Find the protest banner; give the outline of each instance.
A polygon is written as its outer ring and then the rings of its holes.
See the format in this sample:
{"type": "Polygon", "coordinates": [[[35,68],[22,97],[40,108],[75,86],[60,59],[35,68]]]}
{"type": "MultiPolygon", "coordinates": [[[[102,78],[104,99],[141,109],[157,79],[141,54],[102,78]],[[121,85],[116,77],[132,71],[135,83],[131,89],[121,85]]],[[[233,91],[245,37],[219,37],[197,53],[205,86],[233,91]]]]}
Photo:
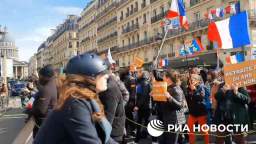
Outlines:
{"type": "Polygon", "coordinates": [[[167,96],[166,98],[165,94],[167,91],[167,83],[165,82],[161,82],[157,81],[159,82],[153,82],[153,83],[152,87],[153,85],[152,92],[151,90],[152,96],[154,101],[162,102],[166,102],[167,100],[167,96]]]}
{"type": "Polygon", "coordinates": [[[251,61],[246,61],[242,63],[236,64],[228,65],[224,67],[224,75],[225,83],[229,85],[237,84],[239,87],[248,86],[255,84],[256,84],[256,60],[249,60],[251,61]]]}
{"type": "Polygon", "coordinates": [[[143,66],[144,62],[141,58],[137,57],[135,57],[134,60],[133,64],[136,65],[137,68],[141,68],[143,66]]]}

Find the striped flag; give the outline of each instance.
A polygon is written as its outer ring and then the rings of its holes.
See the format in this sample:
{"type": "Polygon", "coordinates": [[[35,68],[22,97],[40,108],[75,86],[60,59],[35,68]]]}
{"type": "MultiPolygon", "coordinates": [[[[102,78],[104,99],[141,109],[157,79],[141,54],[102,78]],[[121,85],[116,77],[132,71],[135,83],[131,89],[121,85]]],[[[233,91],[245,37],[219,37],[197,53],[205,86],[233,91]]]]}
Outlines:
{"type": "Polygon", "coordinates": [[[185,6],[183,0],[172,0],[171,6],[168,12],[167,13],[166,18],[168,19],[172,19],[176,17],[179,17],[180,21],[180,26],[187,30],[189,29],[189,24],[187,19],[186,14],[185,6]]]}

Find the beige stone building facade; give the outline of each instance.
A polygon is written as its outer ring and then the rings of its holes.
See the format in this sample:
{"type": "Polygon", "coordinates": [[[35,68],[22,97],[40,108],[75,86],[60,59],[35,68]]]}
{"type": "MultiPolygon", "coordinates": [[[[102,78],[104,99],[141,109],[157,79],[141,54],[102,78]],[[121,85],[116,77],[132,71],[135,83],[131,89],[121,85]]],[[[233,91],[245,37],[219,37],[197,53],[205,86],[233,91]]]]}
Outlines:
{"type": "Polygon", "coordinates": [[[97,10],[97,1],[91,1],[84,9],[81,14],[81,16],[78,21],[79,28],[78,32],[79,40],[79,47],[78,52],[81,53],[96,50],[97,48],[97,38],[96,40],[97,32],[97,24],[95,19],[97,10]]]}
{"type": "Polygon", "coordinates": [[[111,51],[112,50],[116,49],[118,46],[117,37],[118,39],[117,26],[117,4],[118,4],[117,0],[99,0],[96,7],[97,7],[97,14],[95,18],[97,25],[97,52],[104,55],[110,47],[111,51]]]}
{"type": "MultiPolygon", "coordinates": [[[[164,34],[164,29],[160,24],[169,8],[171,3],[170,0],[96,0],[86,7],[82,13],[79,23],[79,32],[80,52],[95,51],[103,55],[109,47],[110,48],[119,67],[128,67],[133,61],[134,57],[138,56],[145,61],[146,65],[152,63],[156,56],[164,34]]],[[[190,0],[185,2],[187,16],[190,26],[189,30],[177,29],[170,30],[167,35],[163,48],[160,54],[160,58],[168,58],[171,62],[171,66],[178,67],[184,67],[185,59],[184,57],[178,57],[179,50],[195,38],[199,39],[206,50],[203,54],[189,59],[188,60],[190,64],[216,65],[216,50],[213,43],[209,41],[207,36],[208,30],[209,19],[205,17],[205,14],[211,10],[220,7],[225,7],[236,1],[234,0],[190,0]]],[[[256,17],[256,1],[250,0],[240,0],[241,4],[241,10],[247,10],[249,14],[250,29],[253,45],[237,49],[235,51],[245,50],[248,60],[252,54],[250,48],[256,46],[256,27],[255,23],[256,17]]],[[[223,63],[226,56],[235,52],[234,50],[230,51],[220,51],[220,56],[223,63]]],[[[229,17],[231,15],[226,13],[225,17],[229,17]]]]}
{"type": "Polygon", "coordinates": [[[37,69],[37,55],[36,54],[34,55],[29,59],[28,68],[28,76],[38,76],[37,69]]]}
{"type": "MultiPolygon", "coordinates": [[[[124,2],[118,9],[118,15],[120,15],[123,11],[127,12],[129,7],[130,9],[133,3],[134,4],[138,3],[138,12],[131,17],[127,17],[123,20],[119,20],[118,23],[119,27],[118,28],[133,22],[138,18],[139,24],[138,28],[127,34],[128,35],[119,32],[119,47],[118,52],[116,55],[120,67],[127,67],[133,60],[135,56],[143,58],[146,63],[151,63],[156,56],[161,43],[161,39],[164,35],[164,30],[161,26],[161,22],[170,6],[170,2],[167,0],[132,0],[124,2]]],[[[204,16],[206,12],[212,9],[217,8],[222,6],[226,6],[235,0],[219,0],[215,1],[211,0],[204,0],[200,1],[196,0],[189,1],[185,1],[186,8],[187,12],[187,17],[189,21],[190,25],[190,29],[187,31],[181,29],[169,31],[161,52],[160,57],[164,58],[168,57],[172,61],[174,62],[175,67],[181,67],[185,65],[180,62],[184,61],[184,57],[176,57],[183,45],[184,42],[190,41],[195,38],[199,39],[204,47],[204,48],[208,50],[204,53],[205,57],[209,55],[210,59],[204,58],[202,63],[214,64],[210,60],[213,60],[216,55],[216,51],[214,47],[213,43],[209,42],[207,36],[209,20],[204,16]]],[[[256,11],[255,13],[256,6],[255,1],[241,0],[241,10],[248,10],[250,17],[250,23],[252,38],[255,37],[255,19],[256,11]]],[[[224,63],[225,56],[231,53],[225,51],[220,51],[220,57],[224,63]]],[[[191,63],[195,63],[196,59],[200,60],[199,56],[197,57],[188,59],[191,63]]],[[[247,51],[247,57],[248,59],[251,51],[247,51]]],[[[241,49],[237,49],[236,51],[241,51],[241,49]]],[[[226,15],[227,17],[231,15],[226,15]]]]}
{"type": "Polygon", "coordinates": [[[78,54],[77,53],[79,45],[78,32],[78,25],[77,20],[78,22],[78,17],[74,15],[69,15],[65,22],[59,25],[56,29],[54,33],[49,37],[47,39],[38,49],[37,56],[38,69],[42,68],[44,66],[49,64],[53,65],[56,70],[62,70],[65,66],[70,58],[78,54]]]}

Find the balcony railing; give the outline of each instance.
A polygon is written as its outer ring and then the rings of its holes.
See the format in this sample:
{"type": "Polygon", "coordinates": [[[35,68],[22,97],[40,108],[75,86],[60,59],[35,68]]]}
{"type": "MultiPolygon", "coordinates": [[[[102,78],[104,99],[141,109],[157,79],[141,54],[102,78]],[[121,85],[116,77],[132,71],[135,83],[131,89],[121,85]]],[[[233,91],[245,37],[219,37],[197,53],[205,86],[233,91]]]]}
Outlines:
{"type": "Polygon", "coordinates": [[[164,18],[167,12],[163,12],[153,17],[151,17],[151,24],[152,24],[164,18]]]}
{"type": "Polygon", "coordinates": [[[146,8],[146,3],[142,3],[141,6],[142,10],[145,6],[146,8]]]}
{"type": "Polygon", "coordinates": [[[117,50],[117,52],[120,52],[129,50],[140,47],[144,45],[149,44],[155,41],[154,38],[148,38],[146,39],[145,39],[141,41],[125,46],[121,47],[120,46],[117,50]]]}
{"type": "Polygon", "coordinates": [[[205,0],[190,0],[190,7],[192,7],[197,4],[198,4],[203,1],[205,0]]]}
{"type": "Polygon", "coordinates": [[[128,0],[120,0],[120,2],[116,5],[119,6],[125,3],[126,2],[130,1],[128,0]]]}
{"type": "Polygon", "coordinates": [[[135,12],[133,11],[135,10],[131,9],[130,14],[131,15],[135,12]]]}
{"type": "Polygon", "coordinates": [[[118,4],[115,2],[114,2],[110,5],[96,16],[96,18],[98,18],[104,15],[118,4]]]}
{"type": "Polygon", "coordinates": [[[124,29],[123,28],[122,34],[126,33],[139,29],[139,24],[138,23],[131,26],[127,27],[124,29]]]}
{"type": "Polygon", "coordinates": [[[138,12],[138,8],[134,8],[134,13],[138,12]]]}
{"type": "Polygon", "coordinates": [[[83,43],[87,41],[90,40],[90,37],[87,37],[85,38],[80,42],[83,43]]]}
{"type": "Polygon", "coordinates": [[[108,21],[104,24],[98,27],[97,30],[99,31],[106,27],[107,26],[111,25],[112,23],[117,21],[117,17],[116,17],[112,18],[112,19],[108,21]]]}
{"type": "Polygon", "coordinates": [[[106,40],[111,38],[117,36],[117,32],[114,32],[110,34],[105,37],[102,38],[97,41],[97,43],[100,43],[106,41],[106,40]]]}
{"type": "Polygon", "coordinates": [[[135,8],[130,11],[126,13],[126,17],[128,17],[132,15],[137,12],[138,12],[138,8],[135,8]]]}
{"type": "Polygon", "coordinates": [[[150,4],[151,4],[157,1],[158,0],[150,0],[150,4]]]}
{"type": "Polygon", "coordinates": [[[95,20],[93,20],[91,21],[78,30],[80,32],[81,31],[92,24],[95,20]]]}

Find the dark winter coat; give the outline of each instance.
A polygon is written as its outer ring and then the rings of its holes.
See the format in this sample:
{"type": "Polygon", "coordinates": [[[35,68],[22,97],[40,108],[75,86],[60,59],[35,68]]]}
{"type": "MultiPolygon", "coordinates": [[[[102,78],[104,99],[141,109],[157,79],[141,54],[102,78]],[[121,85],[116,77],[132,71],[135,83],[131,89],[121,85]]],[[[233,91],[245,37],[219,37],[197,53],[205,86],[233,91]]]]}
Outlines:
{"type": "Polygon", "coordinates": [[[183,109],[185,97],[183,92],[180,86],[171,85],[173,86],[168,86],[168,91],[169,93],[172,97],[172,99],[168,100],[168,102],[159,104],[160,106],[161,113],[163,114],[162,117],[164,122],[167,122],[164,124],[184,124],[186,121],[183,109]]]}
{"type": "Polygon", "coordinates": [[[146,111],[150,109],[150,97],[151,87],[150,82],[147,76],[145,74],[142,78],[138,79],[136,87],[136,105],[139,109],[139,111],[146,111]]]}
{"type": "Polygon", "coordinates": [[[248,94],[246,90],[244,88],[240,88],[238,89],[238,93],[236,96],[235,93],[234,94],[233,90],[228,90],[225,94],[222,89],[222,88],[224,84],[222,84],[219,89],[215,96],[215,97],[217,101],[217,108],[215,113],[215,117],[214,119],[216,124],[227,124],[231,123],[238,124],[248,124],[249,122],[248,106],[249,100],[250,99],[248,94]]]}
{"type": "Polygon", "coordinates": [[[125,119],[125,113],[123,101],[123,97],[117,82],[115,80],[111,75],[108,80],[107,89],[106,91],[99,93],[99,96],[101,101],[104,106],[105,113],[108,120],[112,125],[112,131],[111,136],[114,140],[118,141],[122,141],[123,135],[124,135],[125,119]]]}
{"type": "MultiPolygon", "coordinates": [[[[92,103],[93,102],[83,99],[69,98],[65,103],[63,107],[59,110],[55,110],[51,112],[41,127],[33,143],[36,144],[101,144],[105,142],[106,137],[110,137],[111,126],[105,118],[103,123],[95,122],[92,119],[92,114],[95,108],[92,103]],[[104,130],[101,125],[104,125],[106,129],[104,130]]],[[[110,138],[107,143],[112,144],[117,144],[110,138]]]]}

